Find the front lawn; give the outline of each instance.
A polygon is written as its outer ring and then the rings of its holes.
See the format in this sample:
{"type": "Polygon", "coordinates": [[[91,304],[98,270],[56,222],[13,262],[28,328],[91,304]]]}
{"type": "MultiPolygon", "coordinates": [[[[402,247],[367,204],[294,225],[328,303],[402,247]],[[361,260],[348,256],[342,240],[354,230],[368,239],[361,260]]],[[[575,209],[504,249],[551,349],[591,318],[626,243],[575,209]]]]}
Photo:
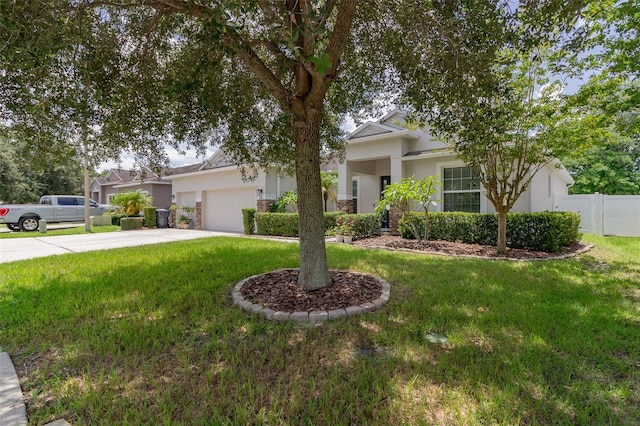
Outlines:
{"type": "Polygon", "coordinates": [[[233,285],[248,276],[280,268],[297,266],[297,245],[243,238],[218,238],[58,256],[0,265],[0,346],[11,355],[23,386],[30,424],[39,425],[62,417],[73,424],[291,424],[300,425],[377,424],[635,424],[640,415],[640,239],[587,237],[597,248],[577,259],[521,263],[407,254],[329,244],[328,255],[331,268],[356,270],[381,276],[391,284],[391,302],[380,311],[311,327],[269,322],[233,306],[230,295],[233,285]],[[448,337],[446,343],[431,343],[427,337],[433,333],[448,337]]]}

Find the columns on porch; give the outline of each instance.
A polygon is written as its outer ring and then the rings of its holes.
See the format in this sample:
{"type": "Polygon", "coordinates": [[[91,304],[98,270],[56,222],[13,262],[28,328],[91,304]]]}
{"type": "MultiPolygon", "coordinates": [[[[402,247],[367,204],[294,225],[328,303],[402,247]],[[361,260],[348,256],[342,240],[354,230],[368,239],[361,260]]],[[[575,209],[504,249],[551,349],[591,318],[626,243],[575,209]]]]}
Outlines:
{"type": "Polygon", "coordinates": [[[352,186],[353,175],[349,161],[346,161],[338,165],[338,174],[339,178],[338,183],[338,192],[337,209],[345,213],[354,213],[352,186]]]}

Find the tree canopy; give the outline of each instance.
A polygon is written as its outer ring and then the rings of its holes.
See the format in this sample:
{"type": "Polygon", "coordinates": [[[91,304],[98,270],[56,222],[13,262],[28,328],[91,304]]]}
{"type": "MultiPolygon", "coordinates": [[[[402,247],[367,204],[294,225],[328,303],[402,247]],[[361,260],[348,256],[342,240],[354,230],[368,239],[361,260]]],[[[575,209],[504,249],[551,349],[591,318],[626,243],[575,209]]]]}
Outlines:
{"type": "Polygon", "coordinates": [[[73,149],[67,150],[66,155],[59,153],[43,150],[36,150],[11,132],[5,132],[0,138],[0,200],[9,203],[26,203],[37,202],[42,195],[49,194],[78,194],[82,189],[82,170],[73,149]]]}
{"type": "Polygon", "coordinates": [[[380,18],[376,2],[338,1],[251,1],[239,2],[160,0],[103,1],[21,1],[1,3],[0,38],[9,41],[2,46],[0,68],[7,82],[0,91],[3,118],[17,127],[44,129],[57,140],[80,140],[84,146],[99,147],[102,155],[114,155],[126,148],[143,157],[161,159],[165,143],[178,148],[185,141],[203,150],[206,143],[214,142],[243,167],[277,165],[296,170],[299,198],[301,249],[300,285],[308,289],[325,286],[330,280],[326,265],[320,179],[320,155],[336,151],[340,146],[340,115],[371,103],[387,78],[382,68],[373,73],[367,61],[383,57],[370,43],[380,18]]]}
{"type": "MultiPolygon", "coordinates": [[[[20,0],[0,4],[0,40],[7,40],[0,48],[0,70],[6,82],[0,90],[0,106],[5,120],[28,129],[39,128],[57,141],[78,140],[94,157],[116,156],[124,147],[143,157],[161,159],[166,143],[178,148],[183,141],[202,149],[207,143],[216,142],[238,164],[246,167],[276,165],[295,169],[300,217],[300,285],[307,290],[322,287],[330,282],[326,261],[322,212],[323,208],[320,174],[321,156],[341,150],[340,123],[345,113],[366,113],[404,99],[420,112],[441,111],[433,126],[446,129],[446,114],[453,118],[453,106],[488,111],[470,123],[483,137],[509,130],[504,127],[483,128],[476,125],[497,111],[486,106],[491,93],[510,95],[512,88],[504,83],[495,61],[505,56],[505,47],[528,52],[573,25],[583,2],[572,0],[479,1],[471,3],[412,0],[249,0],[245,1],[129,0],[114,1],[20,0]]],[[[512,104],[499,104],[498,113],[506,117],[512,104]]],[[[518,66],[517,62],[506,60],[507,70],[518,66]]]]}

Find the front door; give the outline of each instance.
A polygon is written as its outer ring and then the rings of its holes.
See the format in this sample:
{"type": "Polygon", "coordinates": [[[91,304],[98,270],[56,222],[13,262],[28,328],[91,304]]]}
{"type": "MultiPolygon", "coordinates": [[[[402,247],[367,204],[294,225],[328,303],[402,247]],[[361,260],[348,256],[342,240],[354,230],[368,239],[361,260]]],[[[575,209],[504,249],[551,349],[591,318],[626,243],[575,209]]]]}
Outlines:
{"type": "MultiPolygon", "coordinates": [[[[391,180],[390,176],[381,176],[380,193],[381,193],[380,198],[381,200],[382,198],[382,192],[391,184],[391,180]]],[[[381,228],[389,228],[389,211],[385,210],[382,217],[381,222],[381,228]]]]}

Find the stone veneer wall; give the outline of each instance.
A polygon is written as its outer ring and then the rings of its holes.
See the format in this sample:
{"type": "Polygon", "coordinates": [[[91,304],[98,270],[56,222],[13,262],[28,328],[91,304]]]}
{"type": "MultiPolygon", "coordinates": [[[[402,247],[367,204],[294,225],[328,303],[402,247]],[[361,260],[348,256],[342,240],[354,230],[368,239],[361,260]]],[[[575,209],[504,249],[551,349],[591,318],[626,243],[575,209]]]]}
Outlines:
{"type": "Polygon", "coordinates": [[[402,211],[396,207],[392,207],[390,211],[389,212],[389,230],[392,236],[393,235],[399,235],[399,221],[402,216],[402,211]]]}
{"type": "Polygon", "coordinates": [[[337,210],[349,214],[353,213],[354,209],[353,208],[353,200],[338,200],[337,203],[337,210]]]}
{"type": "Polygon", "coordinates": [[[199,230],[203,229],[202,224],[202,203],[201,201],[197,201],[195,207],[195,229],[199,230]]]}
{"type": "Polygon", "coordinates": [[[177,226],[176,218],[177,206],[175,203],[172,203],[170,207],[169,222],[169,227],[174,228],[178,227],[177,226]]]}
{"type": "Polygon", "coordinates": [[[256,208],[257,212],[268,212],[270,211],[272,206],[276,203],[276,200],[266,199],[258,199],[256,204],[256,208]]]}

